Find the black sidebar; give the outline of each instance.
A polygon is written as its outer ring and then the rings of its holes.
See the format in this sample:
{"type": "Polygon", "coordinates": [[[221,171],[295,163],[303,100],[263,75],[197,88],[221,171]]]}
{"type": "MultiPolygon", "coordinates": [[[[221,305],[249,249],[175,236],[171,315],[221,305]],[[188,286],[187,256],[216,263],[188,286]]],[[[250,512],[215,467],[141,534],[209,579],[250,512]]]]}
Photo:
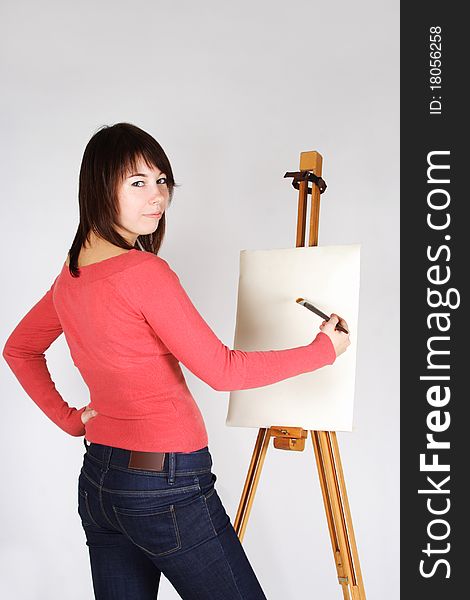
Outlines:
{"type": "MultiPolygon", "coordinates": [[[[468,476],[470,472],[469,379],[470,369],[468,295],[470,232],[469,224],[470,195],[469,190],[470,164],[467,140],[469,133],[468,102],[469,28],[458,2],[401,2],[401,108],[401,210],[400,254],[401,268],[401,507],[401,598],[405,600],[470,598],[469,525],[470,510],[468,476]]],[[[383,571],[385,586],[387,568],[384,564],[383,571]]]]}

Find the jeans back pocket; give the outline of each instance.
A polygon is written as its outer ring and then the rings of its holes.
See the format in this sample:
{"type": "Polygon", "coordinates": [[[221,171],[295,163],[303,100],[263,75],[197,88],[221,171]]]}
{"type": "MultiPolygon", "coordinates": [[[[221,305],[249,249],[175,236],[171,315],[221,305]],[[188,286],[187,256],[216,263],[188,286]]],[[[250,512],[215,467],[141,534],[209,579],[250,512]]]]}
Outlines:
{"type": "Polygon", "coordinates": [[[181,542],[176,519],[174,506],[172,505],[166,507],[150,508],[142,508],[136,509],[120,507],[113,505],[113,510],[120,527],[122,531],[131,542],[146,552],[154,556],[163,556],[171,553],[181,548],[181,542]]]}

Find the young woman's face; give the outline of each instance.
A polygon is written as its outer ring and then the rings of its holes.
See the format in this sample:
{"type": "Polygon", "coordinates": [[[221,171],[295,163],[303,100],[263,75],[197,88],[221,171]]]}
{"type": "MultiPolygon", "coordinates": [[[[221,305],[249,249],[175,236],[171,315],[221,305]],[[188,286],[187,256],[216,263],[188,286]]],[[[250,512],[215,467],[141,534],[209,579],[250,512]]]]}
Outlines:
{"type": "Polygon", "coordinates": [[[119,216],[118,222],[121,235],[134,244],[138,236],[151,233],[157,229],[162,216],[168,206],[169,196],[166,175],[155,167],[149,168],[141,158],[137,164],[137,169],[135,173],[129,173],[118,188],[119,216]]]}

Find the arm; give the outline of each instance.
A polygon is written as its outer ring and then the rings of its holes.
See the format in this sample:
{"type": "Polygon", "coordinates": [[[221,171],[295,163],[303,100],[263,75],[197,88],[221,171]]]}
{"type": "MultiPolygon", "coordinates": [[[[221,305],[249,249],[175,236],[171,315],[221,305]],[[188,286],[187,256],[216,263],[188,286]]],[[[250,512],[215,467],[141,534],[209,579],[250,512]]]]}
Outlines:
{"type": "Polygon", "coordinates": [[[46,415],[57,425],[66,432],[73,436],[80,436],[85,434],[85,429],[80,417],[86,406],[78,410],[69,406],[63,399],[56,389],[48,369],[44,353],[52,343],[63,331],[53,304],[52,295],[56,279],[52,285],[46,293],[30,310],[22,319],[10,335],[5,344],[2,355],[25,391],[46,415]]]}
{"type": "Polygon", "coordinates": [[[253,351],[231,350],[220,341],[196,309],[182,286],[178,277],[165,260],[159,257],[147,262],[148,273],[144,280],[133,287],[137,293],[141,311],[148,323],[174,356],[186,366],[189,370],[216,390],[221,391],[239,390],[265,386],[334,363],[336,356],[334,347],[328,335],[322,332],[308,345],[283,350],[253,351]]]}

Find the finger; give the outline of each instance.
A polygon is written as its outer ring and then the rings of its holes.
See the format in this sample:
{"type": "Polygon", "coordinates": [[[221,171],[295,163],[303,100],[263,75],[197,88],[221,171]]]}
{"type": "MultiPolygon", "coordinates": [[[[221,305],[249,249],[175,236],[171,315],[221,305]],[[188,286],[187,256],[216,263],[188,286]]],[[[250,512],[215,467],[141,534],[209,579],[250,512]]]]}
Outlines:
{"type": "Polygon", "coordinates": [[[90,410],[82,420],[82,422],[85,424],[91,419],[95,417],[99,413],[95,414],[92,414],[90,410]]]}
{"type": "Polygon", "coordinates": [[[338,315],[337,315],[334,313],[333,312],[330,316],[329,323],[335,325],[338,323],[339,319],[338,315]]]}

